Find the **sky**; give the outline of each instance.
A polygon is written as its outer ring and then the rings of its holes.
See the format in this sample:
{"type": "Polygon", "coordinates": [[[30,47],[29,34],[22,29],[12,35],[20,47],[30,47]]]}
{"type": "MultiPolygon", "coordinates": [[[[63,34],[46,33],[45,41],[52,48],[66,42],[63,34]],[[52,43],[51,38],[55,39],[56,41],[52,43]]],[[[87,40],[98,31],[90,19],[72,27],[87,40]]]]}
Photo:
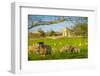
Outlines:
{"type": "Polygon", "coordinates": [[[85,23],[83,22],[88,23],[88,18],[86,17],[72,16],[58,16],[44,15],[28,15],[28,27],[32,26],[32,22],[39,22],[40,23],[44,22],[48,22],[61,19],[62,18],[66,19],[62,22],[60,22],[53,24],[46,25],[44,24],[33,27],[30,29],[29,28],[29,32],[34,32],[32,33],[39,31],[37,30],[41,28],[44,32],[47,32],[51,30],[58,32],[62,32],[63,30],[61,29],[64,29],[66,27],[72,29],[70,28],[76,25],[74,24],[81,23],[85,23]]]}

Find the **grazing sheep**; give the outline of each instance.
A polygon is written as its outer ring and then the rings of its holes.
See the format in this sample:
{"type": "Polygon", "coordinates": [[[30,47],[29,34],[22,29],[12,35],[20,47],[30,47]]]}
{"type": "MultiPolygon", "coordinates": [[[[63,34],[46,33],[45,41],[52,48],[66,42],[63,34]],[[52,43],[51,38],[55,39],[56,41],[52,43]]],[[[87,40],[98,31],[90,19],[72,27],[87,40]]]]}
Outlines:
{"type": "Polygon", "coordinates": [[[48,45],[44,45],[43,43],[39,43],[37,44],[33,44],[33,45],[28,47],[29,54],[34,53],[39,54],[44,56],[47,55],[51,54],[51,50],[52,50],[50,46],[48,45]]]}
{"type": "Polygon", "coordinates": [[[80,48],[77,47],[72,45],[68,45],[64,46],[63,48],[61,48],[60,52],[63,53],[64,52],[75,53],[79,53],[80,52],[80,48]]]}
{"type": "Polygon", "coordinates": [[[74,47],[74,51],[75,53],[79,53],[80,52],[80,48],[76,47],[74,47]]]}
{"type": "Polygon", "coordinates": [[[33,47],[31,46],[28,47],[28,51],[29,55],[31,53],[33,53],[33,47]]]}
{"type": "Polygon", "coordinates": [[[39,47],[38,49],[39,45],[38,44],[34,44],[28,47],[29,54],[32,53],[40,54],[39,53],[39,47]]]}
{"type": "Polygon", "coordinates": [[[46,48],[40,47],[39,49],[39,53],[41,56],[45,56],[46,54],[46,48]]]}
{"type": "Polygon", "coordinates": [[[66,52],[70,52],[69,46],[67,45],[62,48],[60,50],[61,53],[66,52]]]}
{"type": "Polygon", "coordinates": [[[52,50],[50,46],[48,45],[44,45],[46,49],[46,55],[51,54],[51,50],[52,50]]]}
{"type": "Polygon", "coordinates": [[[80,48],[76,46],[70,46],[70,51],[73,53],[79,53],[80,52],[80,48]]]}
{"type": "Polygon", "coordinates": [[[40,42],[39,45],[39,54],[44,56],[47,55],[51,54],[51,49],[52,51],[51,46],[47,45],[46,45],[42,42],[40,42]]]}
{"type": "Polygon", "coordinates": [[[35,53],[38,54],[39,54],[39,45],[37,44],[33,44],[34,50],[35,53]]]}

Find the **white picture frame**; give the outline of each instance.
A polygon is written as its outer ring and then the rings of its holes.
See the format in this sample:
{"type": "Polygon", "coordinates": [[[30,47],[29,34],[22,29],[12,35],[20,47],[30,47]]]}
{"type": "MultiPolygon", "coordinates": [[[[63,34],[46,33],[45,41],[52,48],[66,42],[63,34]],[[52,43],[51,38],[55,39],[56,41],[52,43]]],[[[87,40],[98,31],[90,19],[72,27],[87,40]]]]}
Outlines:
{"type": "Polygon", "coordinates": [[[95,66],[95,52],[92,50],[95,50],[95,42],[96,36],[97,26],[93,26],[96,25],[96,10],[95,8],[81,7],[74,7],[70,6],[64,7],[58,7],[49,5],[49,7],[45,5],[37,5],[30,3],[21,3],[15,2],[11,4],[11,38],[12,42],[11,49],[11,72],[15,73],[34,72],[39,72],[56,71],[62,70],[75,69],[90,69],[90,68],[95,66]],[[27,49],[27,18],[27,14],[31,13],[29,14],[31,14],[54,15],[58,15],[79,16],[85,16],[89,17],[88,35],[88,51],[88,59],[82,59],[62,60],[53,60],[47,61],[49,60],[39,61],[35,61],[29,62],[27,59],[27,51],[22,51],[26,49],[27,49]],[[43,12],[44,11],[46,12],[43,12]],[[69,14],[66,14],[67,13],[69,14]]]}

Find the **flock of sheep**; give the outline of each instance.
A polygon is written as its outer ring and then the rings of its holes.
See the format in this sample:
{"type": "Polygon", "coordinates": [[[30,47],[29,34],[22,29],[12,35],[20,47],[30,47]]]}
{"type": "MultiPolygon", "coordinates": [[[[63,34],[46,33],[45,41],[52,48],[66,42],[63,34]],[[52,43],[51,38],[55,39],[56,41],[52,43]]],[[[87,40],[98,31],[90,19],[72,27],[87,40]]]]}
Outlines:
{"type": "Polygon", "coordinates": [[[29,53],[34,53],[42,55],[40,56],[45,56],[51,54],[52,49],[51,46],[47,45],[42,42],[37,43],[39,44],[33,44],[31,47],[30,45],[28,51],[29,49],[29,53]]]}
{"type": "MultiPolygon", "coordinates": [[[[52,52],[53,51],[50,45],[47,45],[42,42],[39,42],[39,43],[31,45],[32,46],[29,46],[28,50],[30,55],[30,53],[35,53],[41,55],[39,56],[43,56],[50,55],[52,52]]],[[[76,46],[72,45],[67,45],[63,46],[60,50],[60,53],[66,53],[64,52],[73,53],[79,53],[80,52],[80,48],[76,46]]]]}
{"type": "Polygon", "coordinates": [[[63,52],[75,53],[79,53],[80,52],[80,48],[76,46],[72,45],[67,45],[62,48],[60,50],[61,54],[63,52]]]}

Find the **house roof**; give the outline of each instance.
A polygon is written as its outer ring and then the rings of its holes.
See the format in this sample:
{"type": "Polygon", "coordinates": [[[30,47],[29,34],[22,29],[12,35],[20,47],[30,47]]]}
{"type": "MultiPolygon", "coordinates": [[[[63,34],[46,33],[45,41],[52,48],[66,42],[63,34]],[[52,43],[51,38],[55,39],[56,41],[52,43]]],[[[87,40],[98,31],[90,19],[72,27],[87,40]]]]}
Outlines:
{"type": "Polygon", "coordinates": [[[73,31],[69,28],[67,27],[63,28],[66,29],[70,31],[73,31]]]}

